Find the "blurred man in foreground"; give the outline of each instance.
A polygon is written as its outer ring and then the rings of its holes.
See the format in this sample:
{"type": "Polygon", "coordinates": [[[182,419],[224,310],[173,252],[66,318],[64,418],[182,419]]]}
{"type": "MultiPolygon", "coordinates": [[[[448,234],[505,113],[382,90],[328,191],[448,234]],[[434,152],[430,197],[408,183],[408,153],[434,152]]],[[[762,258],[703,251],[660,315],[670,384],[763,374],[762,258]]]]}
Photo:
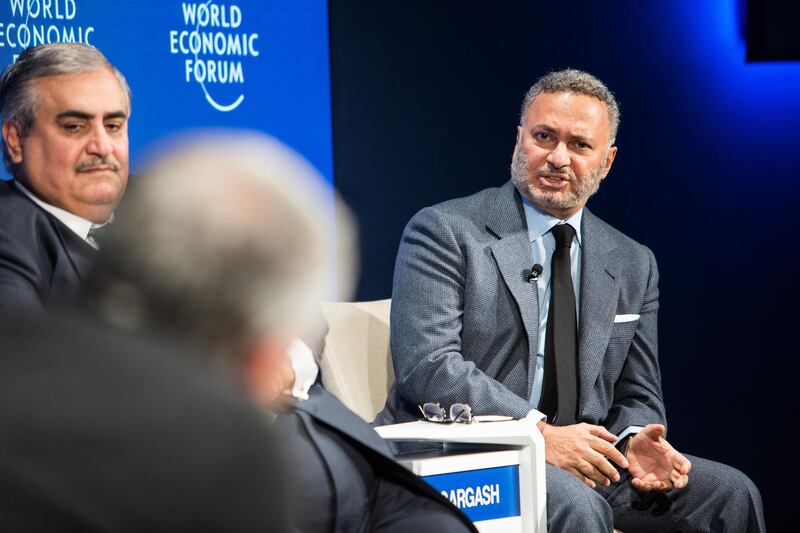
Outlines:
{"type": "Polygon", "coordinates": [[[319,303],[334,283],[333,271],[341,276],[338,285],[346,293],[351,283],[351,231],[344,206],[330,206],[332,195],[309,165],[275,140],[242,134],[210,137],[189,142],[158,162],[131,191],[103,245],[96,269],[86,288],[87,303],[106,320],[127,331],[156,331],[181,343],[207,348],[212,365],[239,382],[255,401],[279,416],[275,426],[293,451],[285,469],[292,482],[286,488],[296,504],[293,523],[300,531],[473,531],[468,519],[431,487],[393,461],[386,445],[370,427],[310,379],[296,384],[295,375],[310,375],[300,368],[315,364],[307,351],[304,361],[288,358],[293,337],[315,337],[319,303]],[[342,260],[332,269],[333,251],[342,260]],[[334,215],[339,218],[335,228],[328,223],[334,215]],[[291,389],[297,399],[281,393],[291,389]],[[335,236],[340,247],[329,245],[335,236]]]}
{"type": "Polygon", "coordinates": [[[86,275],[97,248],[95,236],[109,221],[126,188],[128,176],[128,119],[131,109],[130,90],[124,77],[96,48],[78,43],[55,43],[27,49],[0,76],[0,114],[2,118],[3,158],[14,179],[10,182],[0,182],[0,311],[23,308],[40,309],[47,304],[73,295],[86,275]]]}

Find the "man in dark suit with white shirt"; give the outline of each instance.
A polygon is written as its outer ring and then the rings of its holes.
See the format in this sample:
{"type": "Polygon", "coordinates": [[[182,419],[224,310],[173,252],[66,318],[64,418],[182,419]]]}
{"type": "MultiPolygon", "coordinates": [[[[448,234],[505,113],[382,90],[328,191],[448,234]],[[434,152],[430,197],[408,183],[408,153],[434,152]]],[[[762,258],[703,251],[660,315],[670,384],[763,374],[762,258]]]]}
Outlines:
{"type": "Polygon", "coordinates": [[[71,297],[84,278],[97,250],[96,235],[109,221],[125,190],[128,177],[128,144],[127,123],[131,108],[130,90],[124,77],[95,47],[77,43],[55,43],[26,49],[0,76],[0,103],[4,161],[14,180],[0,183],[0,312],[16,309],[39,310],[51,303],[71,297]]]}

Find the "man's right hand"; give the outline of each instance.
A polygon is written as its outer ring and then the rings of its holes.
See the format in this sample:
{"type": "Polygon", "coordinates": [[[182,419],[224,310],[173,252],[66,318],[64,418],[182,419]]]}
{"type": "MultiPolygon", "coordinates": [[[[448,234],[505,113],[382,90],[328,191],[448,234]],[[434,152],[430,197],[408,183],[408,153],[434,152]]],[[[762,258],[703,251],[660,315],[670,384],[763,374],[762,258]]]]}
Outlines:
{"type": "Polygon", "coordinates": [[[621,479],[611,460],[622,468],[628,468],[628,461],[621,452],[614,447],[617,437],[601,426],[582,423],[566,426],[554,426],[540,422],[538,426],[545,440],[545,456],[547,462],[576,476],[590,487],[595,488],[597,484],[606,486],[621,479]]]}

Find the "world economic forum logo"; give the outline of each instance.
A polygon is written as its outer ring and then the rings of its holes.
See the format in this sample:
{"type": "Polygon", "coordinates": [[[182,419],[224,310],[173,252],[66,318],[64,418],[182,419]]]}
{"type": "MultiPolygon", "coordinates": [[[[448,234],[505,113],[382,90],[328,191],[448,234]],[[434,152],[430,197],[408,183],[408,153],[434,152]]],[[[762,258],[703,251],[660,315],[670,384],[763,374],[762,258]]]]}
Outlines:
{"type": "Polygon", "coordinates": [[[0,17],[0,52],[10,51],[13,62],[25,48],[46,44],[60,42],[75,42],[91,44],[95,28],[91,25],[84,25],[78,22],[79,7],[77,0],[7,0],[10,11],[10,18],[0,17]]]}
{"type": "Polygon", "coordinates": [[[181,12],[184,28],[169,31],[170,54],[184,55],[184,74],[186,83],[197,83],[211,106],[221,112],[229,112],[235,110],[244,101],[245,97],[242,87],[245,83],[245,60],[258,57],[260,53],[257,47],[259,34],[255,32],[247,32],[243,24],[244,15],[239,5],[219,3],[213,0],[197,3],[181,3],[181,12]]]}

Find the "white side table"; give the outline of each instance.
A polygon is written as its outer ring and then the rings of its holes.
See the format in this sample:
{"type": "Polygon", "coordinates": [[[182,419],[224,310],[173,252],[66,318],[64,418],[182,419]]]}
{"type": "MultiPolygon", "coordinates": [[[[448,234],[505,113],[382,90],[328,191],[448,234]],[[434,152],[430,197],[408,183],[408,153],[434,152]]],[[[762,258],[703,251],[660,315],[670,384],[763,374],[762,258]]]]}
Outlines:
{"type": "MultiPolygon", "coordinates": [[[[441,424],[422,421],[382,426],[375,428],[384,440],[409,441],[428,441],[464,444],[497,445],[500,451],[494,451],[425,458],[415,458],[400,462],[416,474],[426,477],[462,472],[457,478],[466,480],[470,478],[469,472],[475,472],[475,483],[480,483],[482,471],[518,465],[520,517],[512,522],[507,519],[474,522],[479,530],[485,533],[515,530],[531,533],[547,532],[544,440],[533,420],[524,419],[503,422],[482,422],[467,424],[441,424]]],[[[469,502],[474,501],[474,492],[469,492],[469,502]]],[[[468,503],[462,498],[459,503],[468,503]]],[[[467,480],[466,486],[471,487],[467,480]]]]}

